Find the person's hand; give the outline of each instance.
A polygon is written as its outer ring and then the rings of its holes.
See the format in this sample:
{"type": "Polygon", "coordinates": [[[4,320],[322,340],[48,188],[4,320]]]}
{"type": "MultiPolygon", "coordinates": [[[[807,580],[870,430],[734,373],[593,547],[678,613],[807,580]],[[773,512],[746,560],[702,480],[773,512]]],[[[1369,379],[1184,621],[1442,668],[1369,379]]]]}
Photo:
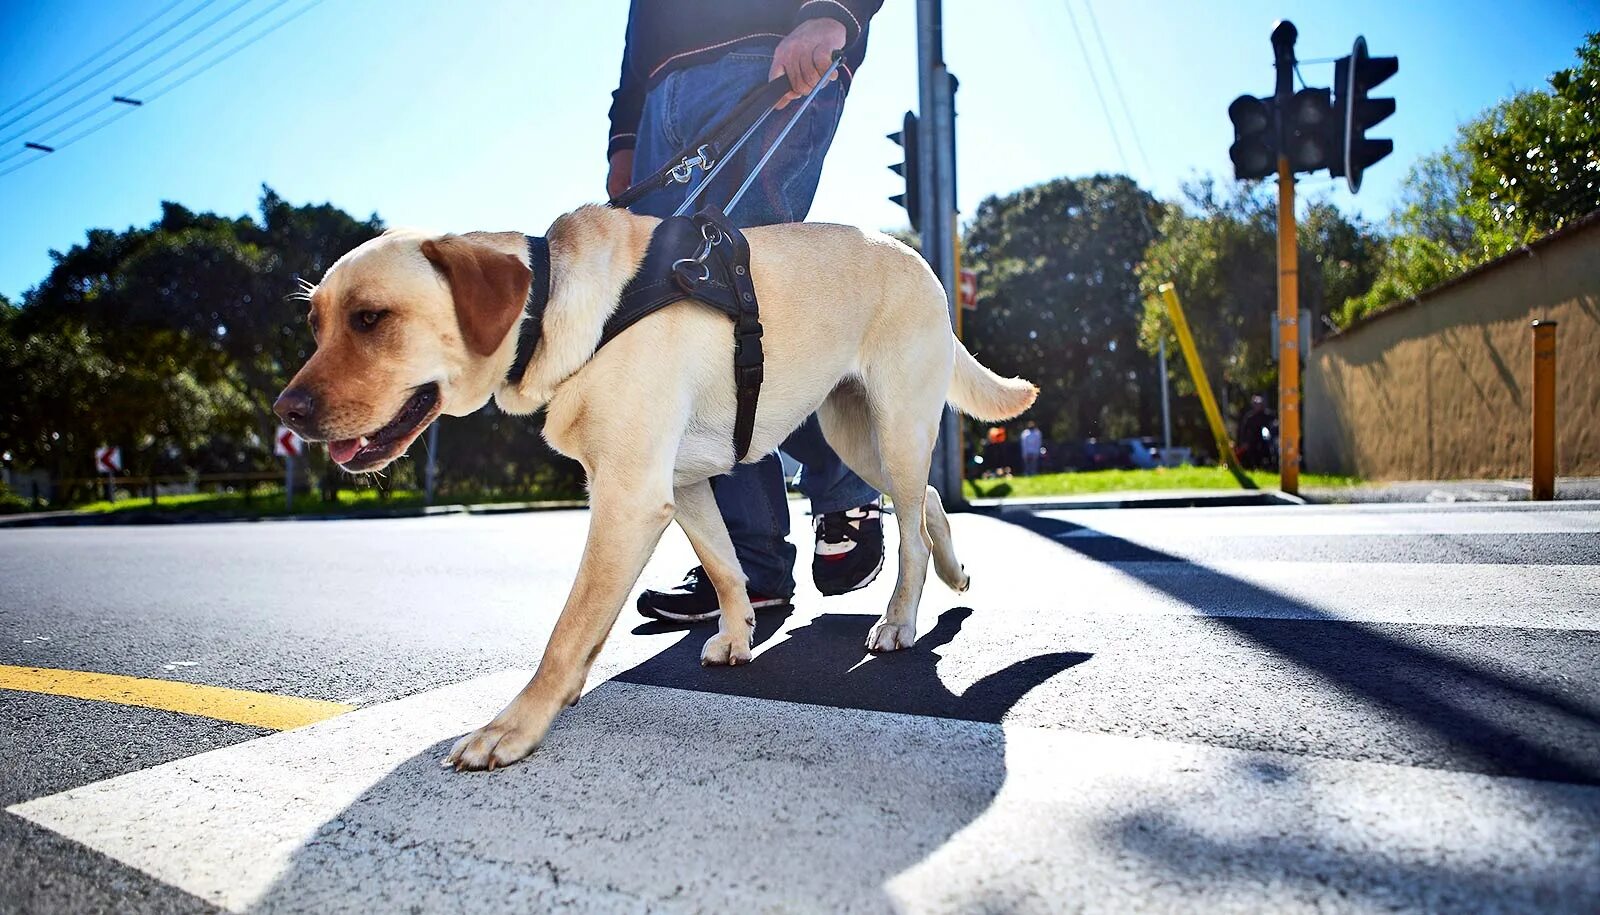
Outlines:
{"type": "Polygon", "coordinates": [[[630,186],[634,159],[634,149],[628,148],[616,150],[610,157],[610,167],[606,184],[608,199],[614,199],[630,186]]]}
{"type": "MultiPolygon", "coordinates": [[[[781,110],[791,101],[809,93],[818,83],[831,64],[831,53],[843,48],[847,34],[844,24],[830,18],[815,18],[804,21],[779,43],[774,53],[773,63],[768,76],[769,81],[781,75],[788,77],[792,89],[775,106],[781,110]]],[[[838,74],[836,70],[832,79],[837,79],[838,74]]]]}

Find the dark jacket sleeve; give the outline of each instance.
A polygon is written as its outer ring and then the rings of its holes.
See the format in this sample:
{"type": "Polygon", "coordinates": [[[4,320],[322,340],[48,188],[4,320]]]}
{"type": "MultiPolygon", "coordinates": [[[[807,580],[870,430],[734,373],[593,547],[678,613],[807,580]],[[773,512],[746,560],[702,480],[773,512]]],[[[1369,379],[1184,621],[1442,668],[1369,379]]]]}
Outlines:
{"type": "Polygon", "coordinates": [[[646,93],[645,81],[631,65],[634,24],[638,15],[638,0],[634,0],[630,5],[629,17],[618,87],[613,93],[613,99],[609,114],[610,132],[606,152],[607,160],[617,151],[634,148],[646,93]]]}
{"type": "Polygon", "coordinates": [[[817,18],[831,18],[843,24],[847,30],[846,47],[854,44],[866,28],[870,19],[881,7],[883,0],[803,0],[796,15],[795,24],[817,18]]]}

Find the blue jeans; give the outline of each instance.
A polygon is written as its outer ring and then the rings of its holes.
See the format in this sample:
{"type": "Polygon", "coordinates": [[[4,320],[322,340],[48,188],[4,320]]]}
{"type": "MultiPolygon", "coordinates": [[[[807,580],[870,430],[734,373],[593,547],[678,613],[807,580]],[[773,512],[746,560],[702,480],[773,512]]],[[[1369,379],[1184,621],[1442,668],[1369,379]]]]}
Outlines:
{"type": "MultiPolygon", "coordinates": [[[[717,61],[673,72],[648,93],[638,129],[632,179],[648,176],[731,109],[746,92],[766,81],[776,43],[754,43],[737,47],[717,61]]],[[[756,463],[738,465],[729,474],[712,480],[714,494],[751,589],[770,596],[789,597],[795,590],[793,570],[797,549],[787,541],[790,514],[781,465],[777,455],[768,455],[756,463]]],[[[836,82],[823,89],[729,217],[741,228],[804,220],[813,202],[826,152],[832,140],[843,105],[843,86],[836,82]]],[[[810,499],[813,513],[840,511],[870,502],[879,494],[847,468],[825,440],[813,415],[783,442],[782,449],[801,464],[800,490],[810,499]]],[[[723,204],[775,138],[799,102],[775,114],[728,165],[702,200],[723,204]]],[[[658,191],[633,206],[634,212],[666,218],[681,204],[685,190],[698,184],[691,184],[658,191]]]]}

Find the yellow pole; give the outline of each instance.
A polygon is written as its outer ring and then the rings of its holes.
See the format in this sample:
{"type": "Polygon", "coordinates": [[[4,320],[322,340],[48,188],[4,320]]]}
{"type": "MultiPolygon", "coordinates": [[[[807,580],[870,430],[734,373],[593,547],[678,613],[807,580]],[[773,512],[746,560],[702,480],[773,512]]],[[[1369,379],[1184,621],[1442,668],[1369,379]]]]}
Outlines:
{"type": "Polygon", "coordinates": [[[1244,488],[1255,489],[1255,484],[1239,465],[1217,403],[1202,366],[1194,340],[1172,283],[1164,283],[1158,287],[1164,303],[1209,424],[1221,459],[1244,488]]]}
{"type": "Polygon", "coordinates": [[[1298,321],[1298,259],[1294,175],[1287,158],[1280,156],[1278,162],[1278,302],[1279,400],[1280,489],[1285,493],[1297,495],[1301,442],[1299,334],[1298,321]]]}
{"type": "Polygon", "coordinates": [[[1556,322],[1536,320],[1532,322],[1533,340],[1532,455],[1532,500],[1552,500],[1554,496],[1555,466],[1555,408],[1556,322]]]}

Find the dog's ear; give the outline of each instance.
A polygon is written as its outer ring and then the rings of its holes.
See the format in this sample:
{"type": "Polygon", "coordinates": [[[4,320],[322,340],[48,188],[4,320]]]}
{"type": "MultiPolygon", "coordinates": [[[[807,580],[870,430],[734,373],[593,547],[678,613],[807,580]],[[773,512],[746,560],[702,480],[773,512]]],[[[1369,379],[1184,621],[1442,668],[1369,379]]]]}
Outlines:
{"type": "Polygon", "coordinates": [[[522,315],[532,281],[531,269],[516,255],[505,253],[469,236],[446,235],[421,242],[422,253],[446,279],[450,287],[462,337],[474,354],[486,356],[495,353],[522,315]]]}

